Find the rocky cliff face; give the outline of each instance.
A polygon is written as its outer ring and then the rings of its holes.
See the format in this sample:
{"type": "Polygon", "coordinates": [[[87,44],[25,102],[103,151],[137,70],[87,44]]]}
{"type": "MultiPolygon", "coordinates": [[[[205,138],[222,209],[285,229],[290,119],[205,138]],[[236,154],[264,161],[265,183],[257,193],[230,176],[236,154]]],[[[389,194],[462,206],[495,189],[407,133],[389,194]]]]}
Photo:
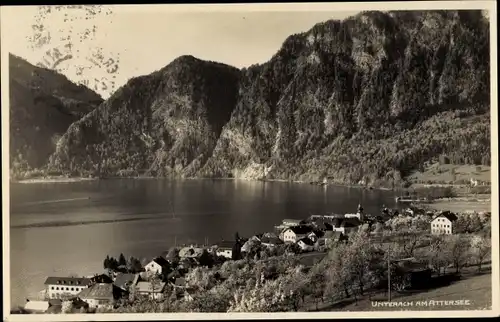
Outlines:
{"type": "Polygon", "coordinates": [[[98,94],[83,86],[79,86],[71,82],[64,76],[50,70],[37,67],[14,55],[9,55],[10,107],[10,159],[12,167],[20,166],[38,168],[46,164],[50,155],[55,151],[56,142],[66,131],[70,125],[92,110],[103,101],[98,94]]]}
{"type": "Polygon", "coordinates": [[[224,124],[226,124],[237,100],[239,81],[239,71],[235,68],[222,64],[202,61],[190,56],[182,56],[164,68],[150,75],[132,79],[98,108],[71,126],[63,137],[52,161],[53,166],[66,170],[104,175],[133,175],[138,173],[161,176],[175,174],[191,176],[204,164],[211,154],[224,124]]]}
{"type": "Polygon", "coordinates": [[[446,153],[456,163],[489,163],[489,24],[480,11],[430,11],[426,12],[366,12],[345,20],[320,23],[307,32],[290,36],[275,55],[265,64],[252,66],[240,71],[224,65],[200,61],[191,57],[182,57],[156,73],[132,80],[96,110],[71,126],[65,135],[55,156],[55,164],[61,168],[110,173],[147,171],[156,175],[174,173],[186,176],[265,178],[320,180],[324,178],[343,183],[393,184],[424,163],[446,153]]]}

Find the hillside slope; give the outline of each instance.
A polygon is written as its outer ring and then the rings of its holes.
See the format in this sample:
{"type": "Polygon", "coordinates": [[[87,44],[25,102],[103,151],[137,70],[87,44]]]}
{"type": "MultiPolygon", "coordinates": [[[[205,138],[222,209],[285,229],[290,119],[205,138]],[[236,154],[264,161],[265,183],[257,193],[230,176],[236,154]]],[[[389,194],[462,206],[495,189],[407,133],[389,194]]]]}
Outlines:
{"type": "Polygon", "coordinates": [[[147,173],[154,175],[178,174],[183,176],[234,177],[256,179],[261,177],[299,180],[321,180],[325,178],[338,183],[395,184],[425,162],[446,154],[455,163],[489,164],[489,24],[480,11],[428,11],[424,12],[365,12],[343,21],[332,20],[315,25],[310,31],[288,37],[277,53],[266,63],[238,71],[230,67],[183,56],[156,73],[133,79],[98,109],[70,127],[54,157],[53,165],[64,171],[116,174],[147,173]]]}
{"type": "Polygon", "coordinates": [[[21,58],[11,54],[9,58],[10,104],[10,158],[12,171],[23,170],[28,166],[32,168],[40,168],[48,162],[49,157],[55,150],[56,143],[59,137],[63,135],[71,124],[85,115],[102,102],[102,98],[98,94],[83,86],[79,86],[71,82],[64,76],[50,70],[34,66],[21,58]]]}
{"type": "Polygon", "coordinates": [[[191,56],[182,56],[164,68],[150,75],[134,78],[116,92],[98,108],[70,126],[54,156],[52,166],[65,171],[103,176],[116,175],[134,175],[141,173],[158,176],[171,175],[177,173],[192,175],[202,166],[211,155],[223,126],[229,119],[237,98],[239,82],[239,71],[235,68],[222,64],[202,61],[191,56]]]}

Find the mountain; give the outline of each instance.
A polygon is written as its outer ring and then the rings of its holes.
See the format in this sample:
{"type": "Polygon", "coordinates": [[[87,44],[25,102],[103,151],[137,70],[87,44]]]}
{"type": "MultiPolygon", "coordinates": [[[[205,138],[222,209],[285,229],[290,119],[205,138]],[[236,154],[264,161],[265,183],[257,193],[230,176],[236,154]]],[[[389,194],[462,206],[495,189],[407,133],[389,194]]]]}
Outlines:
{"type": "Polygon", "coordinates": [[[139,172],[159,176],[169,175],[177,172],[193,176],[211,155],[223,126],[228,122],[232,111],[237,101],[240,74],[238,69],[222,64],[202,61],[191,56],[181,56],[164,68],[147,76],[133,78],[96,109],[80,120],[71,125],[61,140],[53,162],[54,167],[72,171],[103,175],[133,175],[139,172]]]}
{"type": "Polygon", "coordinates": [[[310,31],[288,37],[275,55],[266,63],[239,70],[222,64],[201,61],[189,56],[180,57],[158,72],[131,80],[98,108],[70,126],[54,156],[53,166],[63,171],[109,175],[149,174],[214,177],[267,178],[302,180],[321,180],[325,178],[338,183],[364,183],[372,185],[395,185],[426,162],[445,158],[455,163],[490,164],[489,103],[489,23],[480,11],[399,11],[395,12],[364,12],[343,21],[332,20],[315,25],[310,31]]]}
{"type": "Polygon", "coordinates": [[[58,138],[64,134],[70,125],[98,106],[103,100],[98,94],[83,86],[74,84],[64,76],[51,70],[37,67],[10,53],[9,57],[10,105],[10,161],[14,172],[28,166],[32,168],[40,168],[47,164],[50,155],[55,152],[55,148],[58,138]]]}

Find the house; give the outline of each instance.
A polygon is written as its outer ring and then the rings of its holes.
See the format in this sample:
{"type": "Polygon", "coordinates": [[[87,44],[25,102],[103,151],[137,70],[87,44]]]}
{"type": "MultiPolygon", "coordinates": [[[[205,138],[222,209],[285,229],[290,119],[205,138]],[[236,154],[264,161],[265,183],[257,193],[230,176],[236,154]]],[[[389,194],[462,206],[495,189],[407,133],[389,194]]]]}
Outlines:
{"type": "Polygon", "coordinates": [[[98,283],[113,283],[113,280],[109,275],[105,274],[97,274],[91,277],[90,278],[91,284],[98,283]]]}
{"type": "Polygon", "coordinates": [[[299,240],[298,240],[297,244],[303,252],[304,251],[312,251],[314,250],[315,242],[311,240],[312,239],[306,237],[299,240]]]}
{"type": "Polygon", "coordinates": [[[232,257],[233,248],[235,244],[235,242],[233,241],[223,241],[217,244],[216,255],[219,256],[231,259],[232,257]]]}
{"type": "Polygon", "coordinates": [[[199,258],[203,253],[204,249],[199,247],[194,247],[190,246],[192,247],[184,247],[179,250],[179,254],[180,259],[189,258],[199,258]]]}
{"type": "Polygon", "coordinates": [[[162,298],[166,283],[165,282],[153,283],[145,281],[141,281],[136,284],[136,290],[137,294],[142,295],[148,296],[149,298],[158,300],[162,298]]]}
{"type": "Polygon", "coordinates": [[[341,232],[344,234],[348,234],[353,232],[358,231],[360,224],[361,226],[361,222],[358,218],[354,217],[350,217],[352,218],[348,218],[340,219],[338,218],[333,221],[333,231],[336,231],[341,232]]]}
{"type": "Polygon", "coordinates": [[[276,236],[264,236],[263,238],[262,236],[261,243],[262,245],[268,247],[274,247],[277,245],[283,244],[283,241],[276,236]]]}
{"type": "Polygon", "coordinates": [[[124,291],[128,291],[134,287],[136,287],[135,286],[139,280],[139,274],[123,273],[118,273],[114,282],[114,285],[124,291]]]}
{"type": "Polygon", "coordinates": [[[162,274],[163,269],[164,269],[169,266],[168,262],[165,258],[161,257],[156,257],[150,262],[145,266],[145,270],[148,275],[153,274],[162,274]]]}
{"type": "Polygon", "coordinates": [[[86,288],[91,284],[91,278],[67,277],[48,277],[45,282],[46,289],[46,293],[49,299],[63,299],[70,298],[74,296],[86,288]]]}
{"type": "Polygon", "coordinates": [[[96,283],[87,288],[80,292],[77,296],[82,300],[88,304],[90,308],[108,308],[113,305],[114,301],[118,299],[123,295],[123,291],[117,287],[113,284],[107,283],[96,283]]]}
{"type": "Polygon", "coordinates": [[[345,218],[356,218],[360,220],[362,223],[365,219],[365,216],[363,212],[361,210],[361,212],[345,214],[345,218]]]}
{"type": "Polygon", "coordinates": [[[27,300],[26,305],[25,303],[24,309],[30,313],[45,313],[49,309],[50,305],[49,301],[35,301],[27,300]]]}
{"type": "Polygon", "coordinates": [[[283,231],[282,238],[284,242],[290,242],[295,243],[299,240],[306,237],[312,232],[313,232],[313,228],[309,226],[295,226],[297,227],[292,227],[288,228],[283,231]]]}
{"type": "Polygon", "coordinates": [[[458,218],[456,215],[448,211],[447,212],[443,212],[434,218],[431,222],[431,233],[434,234],[453,234],[453,224],[458,218]]]}

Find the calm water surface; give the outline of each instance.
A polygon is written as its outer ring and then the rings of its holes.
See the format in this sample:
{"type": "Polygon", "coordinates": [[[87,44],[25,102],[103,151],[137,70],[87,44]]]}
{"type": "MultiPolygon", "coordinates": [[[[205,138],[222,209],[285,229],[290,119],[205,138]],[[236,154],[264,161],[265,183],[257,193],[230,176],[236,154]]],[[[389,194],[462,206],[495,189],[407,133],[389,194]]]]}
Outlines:
{"type": "Polygon", "coordinates": [[[149,259],[177,243],[203,243],[206,237],[211,244],[223,238],[231,240],[236,232],[247,237],[260,232],[269,231],[284,218],[299,219],[315,214],[355,212],[360,201],[368,213],[379,212],[383,204],[394,207],[394,194],[388,191],[368,190],[343,187],[326,187],[292,183],[219,180],[192,180],[174,181],[158,179],[125,179],[66,183],[11,184],[10,191],[11,197],[10,232],[12,305],[23,304],[27,296],[33,296],[44,287],[44,279],[50,275],[86,275],[103,272],[103,260],[107,255],[116,256],[123,252],[127,258],[131,256],[149,259]],[[172,208],[178,220],[173,219],[172,208]]]}

